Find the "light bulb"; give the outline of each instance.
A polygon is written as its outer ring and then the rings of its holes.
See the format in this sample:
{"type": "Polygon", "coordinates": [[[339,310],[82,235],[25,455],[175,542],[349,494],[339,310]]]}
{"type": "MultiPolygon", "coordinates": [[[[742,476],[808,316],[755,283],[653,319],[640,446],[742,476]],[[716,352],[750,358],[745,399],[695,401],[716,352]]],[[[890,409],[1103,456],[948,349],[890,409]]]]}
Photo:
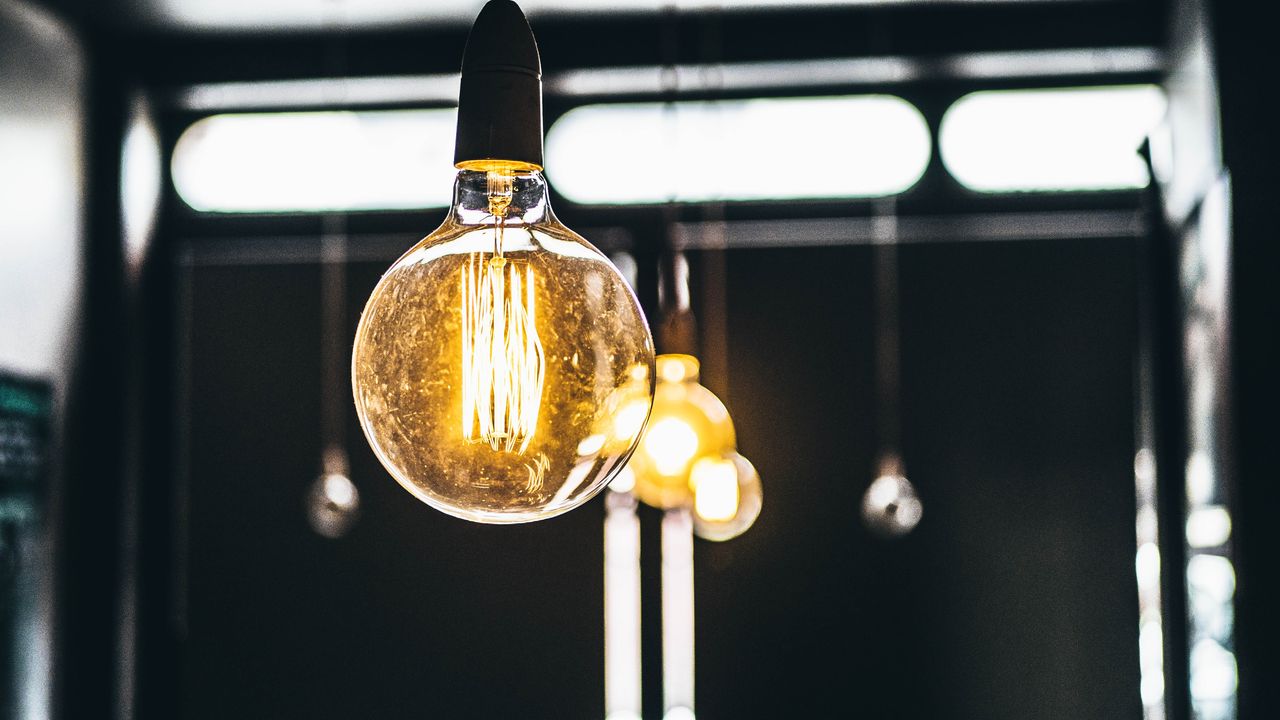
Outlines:
{"type": "Polygon", "coordinates": [[[622,467],[640,435],[652,398],[652,345],[641,310],[632,292],[607,258],[555,219],[547,205],[545,181],[536,169],[460,170],[455,204],[444,224],[397,261],[378,283],[361,317],[353,358],[353,386],[363,428],[380,460],[403,486],[426,503],[453,515],[483,522],[521,522],[552,516],[585,502],[622,467]]]}
{"type": "Polygon", "coordinates": [[[734,449],[736,440],[732,421],[726,408],[716,396],[699,383],[699,362],[689,355],[659,355],[656,362],[658,382],[648,426],[629,466],[635,478],[635,493],[646,504],[665,509],[687,505],[692,500],[691,472],[699,458],[719,456],[734,449]]]}
{"type": "Polygon", "coordinates": [[[321,536],[336,539],[346,534],[359,516],[360,500],[358,489],[344,473],[330,472],[321,476],[313,482],[308,492],[306,502],[307,519],[314,531],[321,536]]]}
{"type": "Polygon", "coordinates": [[[758,472],[746,458],[734,451],[718,457],[709,456],[698,459],[691,469],[690,480],[694,501],[694,532],[699,538],[716,541],[729,540],[743,533],[753,525],[762,507],[762,486],[758,472]]]}
{"type": "Polygon", "coordinates": [[[914,487],[906,477],[898,472],[882,470],[881,474],[869,486],[864,495],[862,507],[863,520],[869,529],[878,534],[887,537],[896,537],[908,534],[915,528],[922,518],[923,508],[914,487]]]}
{"type": "Polygon", "coordinates": [[[491,524],[525,522],[554,516],[586,502],[622,468],[638,442],[653,399],[653,341],[634,293],[607,258],[553,216],[541,167],[541,116],[537,50],[522,13],[508,0],[490,0],[477,19],[463,63],[454,202],[444,223],[400,258],[377,283],[360,320],[353,353],[353,390],[361,425],[377,457],[400,484],[425,503],[454,516],[491,524]]]}

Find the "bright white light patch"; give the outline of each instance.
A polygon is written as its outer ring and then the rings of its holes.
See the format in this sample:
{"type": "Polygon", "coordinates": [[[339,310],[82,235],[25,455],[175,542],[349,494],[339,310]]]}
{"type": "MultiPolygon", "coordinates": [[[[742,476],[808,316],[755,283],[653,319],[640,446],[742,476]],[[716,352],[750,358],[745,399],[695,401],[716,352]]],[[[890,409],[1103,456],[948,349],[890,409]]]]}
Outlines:
{"type": "Polygon", "coordinates": [[[217,115],[200,120],[185,131],[175,147],[172,163],[173,180],[180,196],[196,210],[227,213],[399,209],[449,206],[454,173],[452,158],[457,111],[444,109],[395,111],[271,113],[217,115]]]}
{"type": "Polygon", "coordinates": [[[628,441],[638,436],[643,429],[649,413],[650,408],[648,402],[633,402],[624,406],[616,415],[614,421],[614,436],[619,439],[624,439],[628,441]]]}
{"type": "Polygon", "coordinates": [[[588,204],[641,204],[671,201],[753,200],[887,196],[908,190],[923,174],[932,150],[926,121],[914,106],[894,96],[871,95],[854,97],[757,99],[734,101],[591,105],[572,110],[552,126],[547,138],[547,166],[553,186],[571,200],[588,204]]]}
{"type": "Polygon", "coordinates": [[[621,493],[628,493],[633,491],[635,483],[635,476],[629,465],[623,467],[609,484],[611,490],[621,493]]]}
{"type": "Polygon", "coordinates": [[[162,160],[158,134],[149,114],[146,103],[139,99],[134,102],[128,129],[123,142],[121,162],[121,216],[127,265],[132,272],[138,272],[154,231],[161,191],[162,160]]]}
{"type": "Polygon", "coordinates": [[[1221,546],[1229,540],[1232,530],[1231,516],[1226,508],[1222,506],[1210,506],[1193,509],[1186,522],[1186,536],[1188,545],[1193,548],[1211,548],[1221,546]]]}
{"type": "Polygon", "coordinates": [[[1233,564],[1225,557],[1207,554],[1195,554],[1187,562],[1187,581],[1195,600],[1211,606],[1215,612],[1221,612],[1225,610],[1235,594],[1236,578],[1233,564]]]}
{"type": "Polygon", "coordinates": [[[1141,545],[1138,549],[1135,561],[1135,569],[1139,589],[1159,588],[1160,576],[1160,555],[1157,545],[1151,541],[1141,545]]]}
{"type": "Polygon", "coordinates": [[[738,472],[732,460],[725,460],[717,458],[704,458],[695,463],[690,474],[690,483],[694,489],[695,512],[701,519],[712,522],[726,522],[731,520],[737,515],[739,504],[738,472]]]}
{"type": "Polygon", "coordinates": [[[1185,468],[1187,502],[1197,505],[1209,504],[1217,487],[1217,480],[1213,461],[1204,450],[1195,450],[1188,459],[1185,468]]]}
{"type": "Polygon", "coordinates": [[[1190,678],[1191,697],[1195,701],[1228,699],[1233,696],[1237,687],[1237,666],[1235,656],[1212,639],[1203,639],[1196,642],[1191,651],[1190,663],[1191,667],[1190,678]]]}
{"type": "Polygon", "coordinates": [[[671,476],[680,474],[687,464],[696,454],[699,442],[696,432],[684,421],[673,418],[666,418],[652,425],[642,441],[644,452],[652,458],[658,471],[664,475],[671,476]]]}
{"type": "Polygon", "coordinates": [[[949,172],[964,186],[982,192],[1094,190],[1139,188],[1147,186],[1150,176],[1137,149],[1163,116],[1165,105],[1164,95],[1157,86],[1144,85],[1072,89],[995,91],[975,92],[957,101],[943,118],[939,141],[942,157],[949,172]]]}
{"type": "Polygon", "coordinates": [[[1163,671],[1163,644],[1161,623],[1158,619],[1143,623],[1140,629],[1139,642],[1140,674],[1141,672],[1140,689],[1143,704],[1148,706],[1157,705],[1163,702],[1163,695],[1165,687],[1163,671]]]}
{"type": "MultiPolygon", "coordinates": [[[[148,22],[175,25],[182,28],[225,31],[312,30],[357,27],[449,26],[464,27],[473,20],[484,0],[316,0],[137,0],[120,6],[148,22]]],[[[667,0],[661,3],[646,0],[523,0],[521,7],[535,18],[586,15],[612,16],[624,13],[656,13],[669,8],[673,11],[688,12],[723,9],[727,4],[720,0],[667,0]]],[[[733,9],[853,6],[876,4],[909,4],[927,2],[982,2],[990,0],[739,0],[733,4],[733,9]]]]}
{"type": "Polygon", "coordinates": [[[605,436],[601,434],[594,434],[585,438],[579,443],[577,451],[579,456],[588,456],[593,455],[599,451],[603,446],[606,440],[605,436]]]}
{"type": "Polygon", "coordinates": [[[608,510],[604,524],[605,634],[605,692],[606,720],[641,720],[641,611],[640,524],[632,501],[616,502],[617,496],[611,496],[607,505],[608,510]]]}

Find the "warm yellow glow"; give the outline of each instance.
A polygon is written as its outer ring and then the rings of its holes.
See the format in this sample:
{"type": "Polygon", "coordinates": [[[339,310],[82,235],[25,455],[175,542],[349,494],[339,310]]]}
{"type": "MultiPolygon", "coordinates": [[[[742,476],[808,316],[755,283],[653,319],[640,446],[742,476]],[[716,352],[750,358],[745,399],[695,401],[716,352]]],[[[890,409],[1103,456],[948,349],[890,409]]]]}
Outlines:
{"type": "Polygon", "coordinates": [[[442,226],[408,251],[381,278],[362,314],[352,357],[352,384],[362,428],[380,462],[404,488],[435,508],[465,519],[493,523],[527,522],[557,515],[583,503],[617,474],[637,446],[650,408],[656,374],[648,327],[633,293],[608,259],[555,219],[546,206],[546,183],[537,172],[504,172],[500,169],[459,172],[455,205],[442,226]]]}
{"type": "Polygon", "coordinates": [[[644,503],[661,508],[685,506],[692,502],[691,469],[699,457],[716,457],[734,448],[736,441],[732,422],[724,406],[714,394],[698,383],[698,361],[689,355],[661,355],[655,360],[658,380],[651,414],[637,451],[632,457],[629,465],[636,478],[635,493],[644,503]]]}
{"type": "Polygon", "coordinates": [[[699,361],[692,356],[677,354],[660,355],[657,361],[657,371],[658,377],[662,382],[678,383],[687,380],[697,380],[699,373],[699,361]]]}
{"type": "Polygon", "coordinates": [[[670,476],[680,474],[685,471],[699,449],[699,439],[697,433],[685,422],[677,418],[663,418],[653,423],[642,441],[642,452],[652,459],[659,473],[670,476]]]}
{"type": "Polygon", "coordinates": [[[762,504],[762,490],[759,475],[750,462],[736,451],[736,435],[728,411],[715,395],[699,383],[699,363],[689,355],[661,355],[656,358],[657,385],[651,414],[638,448],[626,467],[634,482],[633,493],[644,503],[660,509],[691,508],[695,534],[703,539],[721,541],[738,536],[755,522],[762,504]]]}
{"type": "Polygon", "coordinates": [[[527,162],[496,159],[484,159],[480,160],[472,160],[456,163],[455,168],[462,170],[471,170],[510,176],[519,173],[542,170],[541,166],[527,162]]]}
{"type": "Polygon", "coordinates": [[[646,399],[631,402],[622,407],[615,417],[613,434],[615,438],[622,439],[629,443],[640,435],[650,411],[650,400],[646,399]]]}
{"type": "Polygon", "coordinates": [[[691,474],[694,496],[694,530],[696,535],[704,540],[723,541],[737,537],[753,525],[761,511],[763,495],[759,474],[746,458],[735,452],[728,452],[719,456],[703,458],[697,461],[691,474]]]}
{"type": "Polygon", "coordinates": [[[494,450],[525,452],[536,429],[545,376],[544,350],[536,328],[535,281],[532,268],[525,265],[523,273],[499,254],[485,260],[476,252],[470,258],[461,275],[463,435],[469,441],[484,441],[494,450]]]}
{"type": "Polygon", "coordinates": [[[703,520],[714,522],[725,522],[733,519],[737,513],[739,505],[738,471],[732,460],[717,458],[702,458],[694,464],[690,474],[690,481],[694,494],[694,507],[696,515],[703,520]]]}
{"type": "Polygon", "coordinates": [[[580,458],[594,457],[602,455],[615,456],[637,446],[650,411],[651,403],[652,384],[649,378],[649,367],[638,366],[632,368],[631,376],[606,399],[604,410],[594,428],[594,432],[579,443],[578,454],[580,458]]]}

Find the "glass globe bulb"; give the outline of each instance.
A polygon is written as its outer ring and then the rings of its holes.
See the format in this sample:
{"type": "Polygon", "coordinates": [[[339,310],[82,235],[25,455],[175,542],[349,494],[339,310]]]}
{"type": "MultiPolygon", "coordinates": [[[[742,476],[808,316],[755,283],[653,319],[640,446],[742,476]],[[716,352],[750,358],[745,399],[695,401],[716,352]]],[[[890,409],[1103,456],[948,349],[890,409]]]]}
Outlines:
{"type": "Polygon", "coordinates": [[[762,507],[762,487],[759,474],[751,463],[740,454],[733,452],[719,457],[709,456],[700,459],[691,467],[690,482],[693,494],[693,508],[694,532],[699,538],[715,541],[724,541],[739,536],[753,525],[762,507]]]}
{"type": "Polygon", "coordinates": [[[340,538],[348,532],[359,516],[360,502],[359,492],[354,484],[345,474],[333,472],[324,474],[313,482],[307,494],[306,507],[308,521],[314,531],[321,536],[332,539],[340,538]]]}
{"type": "Polygon", "coordinates": [[[628,465],[635,478],[634,492],[640,500],[654,507],[665,509],[687,505],[691,500],[690,472],[698,459],[705,456],[718,456],[736,447],[736,439],[732,421],[723,403],[699,382],[699,362],[689,355],[659,355],[656,362],[658,381],[651,414],[639,447],[628,465]]]}
{"type": "Polygon", "coordinates": [[[881,474],[869,485],[863,497],[862,514],[864,522],[869,529],[884,537],[898,537],[908,534],[915,528],[922,518],[922,504],[911,482],[897,470],[882,470],[881,474]]]}
{"type": "Polygon", "coordinates": [[[647,324],[634,294],[607,258],[556,219],[548,206],[546,181],[534,165],[496,161],[464,163],[456,181],[454,205],[442,226],[408,251],[384,275],[370,297],[358,326],[352,361],[353,392],[363,431],[380,461],[403,487],[424,502],[448,514],[481,523],[519,523],[551,517],[585,503],[618,472],[635,448],[652,404],[654,355],[647,324]]]}

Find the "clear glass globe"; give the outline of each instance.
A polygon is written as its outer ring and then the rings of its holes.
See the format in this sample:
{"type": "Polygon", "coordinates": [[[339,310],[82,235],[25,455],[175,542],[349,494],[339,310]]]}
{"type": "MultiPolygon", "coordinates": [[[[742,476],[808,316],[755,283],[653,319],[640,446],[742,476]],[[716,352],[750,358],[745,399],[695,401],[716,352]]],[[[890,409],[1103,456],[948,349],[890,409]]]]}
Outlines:
{"type": "Polygon", "coordinates": [[[380,461],[402,486],[425,503],[454,516],[485,523],[517,523],[552,517],[585,503],[623,468],[638,442],[653,400],[654,354],[648,326],[632,290],[605,256],[555,219],[547,203],[546,183],[536,168],[491,163],[459,171],[454,205],[442,226],[412,248],[385,273],[367,303],[357,331],[352,364],[353,392],[363,431],[380,461]]]}
{"type": "Polygon", "coordinates": [[[664,509],[686,506],[692,501],[691,471],[697,461],[705,456],[718,457],[736,447],[736,436],[731,418],[723,403],[709,390],[699,383],[699,363],[693,356],[670,354],[657,357],[658,383],[651,415],[639,447],[628,466],[634,476],[634,492],[640,500],[653,507],[664,509]]]}

